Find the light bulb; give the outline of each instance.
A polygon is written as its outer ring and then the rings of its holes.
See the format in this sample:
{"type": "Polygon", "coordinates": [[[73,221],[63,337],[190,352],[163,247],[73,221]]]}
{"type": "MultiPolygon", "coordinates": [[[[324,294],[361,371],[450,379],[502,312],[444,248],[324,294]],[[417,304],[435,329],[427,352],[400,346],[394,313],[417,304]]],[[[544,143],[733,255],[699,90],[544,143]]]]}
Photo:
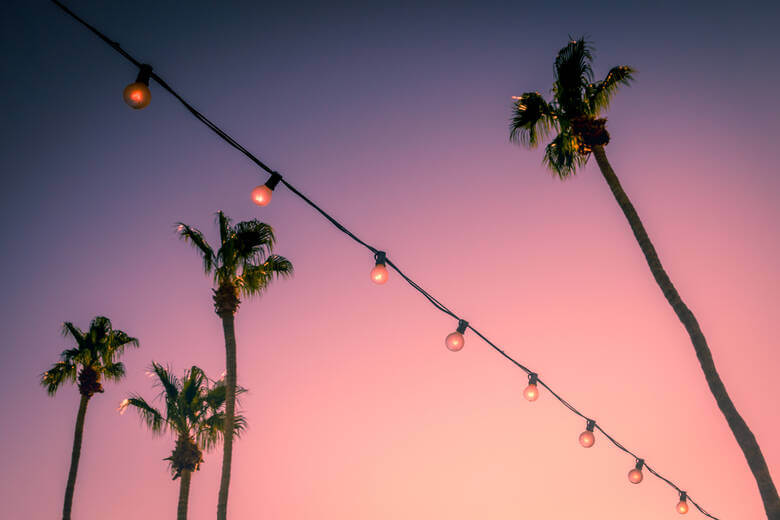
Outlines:
{"type": "Polygon", "coordinates": [[[539,396],[539,392],[537,386],[538,377],[536,373],[531,373],[528,375],[529,379],[529,384],[525,389],[523,393],[524,397],[530,402],[537,400],[539,396]]]}
{"type": "Polygon", "coordinates": [[[456,352],[461,350],[465,344],[465,339],[463,334],[468,326],[468,322],[459,318],[458,326],[456,330],[448,335],[445,340],[445,344],[447,348],[451,351],[456,352]]]}
{"type": "Polygon", "coordinates": [[[588,448],[592,447],[595,443],[595,436],[593,432],[595,425],[595,421],[587,420],[586,430],[582,432],[579,436],[579,442],[583,447],[588,448]]]}
{"type": "Polygon", "coordinates": [[[680,496],[680,500],[676,506],[676,511],[680,514],[685,514],[689,511],[689,507],[687,503],[687,496],[686,492],[681,492],[680,496]]]}
{"type": "Polygon", "coordinates": [[[130,84],[124,89],[123,96],[125,102],[131,107],[135,109],[142,109],[149,105],[151,98],[151,92],[147,85],[139,82],[135,82],[130,84]]]}
{"type": "Polygon", "coordinates": [[[523,393],[524,396],[528,401],[532,402],[538,399],[539,394],[538,389],[536,384],[529,384],[525,389],[523,393]]]}
{"type": "Polygon", "coordinates": [[[446,338],[445,343],[447,348],[451,351],[456,352],[461,350],[465,343],[464,335],[456,331],[449,334],[446,338]]]}
{"type": "Polygon", "coordinates": [[[151,98],[151,93],[148,86],[152,71],[152,67],[146,64],[139,66],[139,72],[134,83],[129,84],[123,91],[123,97],[125,102],[131,107],[135,109],[142,109],[149,105],[151,98]]]}
{"type": "Polygon", "coordinates": [[[643,477],[642,468],[644,464],[644,459],[637,459],[636,467],[629,471],[628,475],[628,479],[630,483],[637,484],[643,481],[643,477]]]}
{"type": "Polygon", "coordinates": [[[251,194],[251,198],[253,202],[259,206],[265,206],[270,203],[272,196],[272,190],[264,184],[256,187],[252,190],[251,194]]]}
{"type": "Polygon", "coordinates": [[[256,186],[251,193],[251,198],[253,202],[259,206],[265,206],[269,204],[272,198],[273,191],[280,181],[281,181],[282,177],[278,172],[273,172],[268,180],[262,185],[256,186]]]}
{"type": "Polygon", "coordinates": [[[389,274],[387,269],[384,264],[376,264],[370,273],[371,279],[374,283],[379,285],[383,284],[388,281],[389,274]]]}
{"type": "Polygon", "coordinates": [[[389,273],[386,267],[386,252],[382,251],[376,251],[374,255],[375,260],[375,264],[370,273],[371,280],[376,284],[380,285],[386,283],[389,277],[389,273]]]}

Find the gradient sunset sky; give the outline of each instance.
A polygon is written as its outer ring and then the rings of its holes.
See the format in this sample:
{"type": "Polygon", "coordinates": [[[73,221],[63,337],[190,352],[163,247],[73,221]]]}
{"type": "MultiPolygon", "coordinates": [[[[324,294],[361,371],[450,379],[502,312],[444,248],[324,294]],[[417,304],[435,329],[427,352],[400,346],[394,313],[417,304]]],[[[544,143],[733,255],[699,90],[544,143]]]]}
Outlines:
{"type": "MultiPolygon", "coordinates": [[[[758,440],[775,479],[780,478],[780,351],[777,346],[780,239],[780,138],[778,4],[697,2],[537,2],[361,6],[254,2],[72,1],[67,4],[162,76],[188,100],[365,240],[380,248],[420,284],[473,324],[722,520],[765,519],[754,479],[705,382],[688,336],[657,288],[632,233],[593,161],[571,181],[559,182],[541,165],[542,151],[521,149],[507,141],[512,95],[535,90],[549,94],[554,56],[573,34],[593,39],[599,78],[613,65],[631,65],[639,71],[635,85],[618,93],[609,112],[610,158],[681,294],[699,319],[727,388],[758,440]]],[[[153,438],[132,413],[118,415],[117,404],[130,393],[156,394],[144,372],[153,359],[180,372],[196,363],[215,378],[225,369],[222,329],[211,302],[210,285],[192,248],[175,237],[174,222],[186,221],[217,241],[214,213],[221,209],[237,220],[258,218],[276,228],[278,252],[294,261],[295,278],[275,283],[262,298],[243,302],[237,317],[239,383],[250,390],[240,401],[250,429],[236,445],[229,511],[232,520],[549,519],[656,520],[675,517],[676,492],[649,475],[636,487],[625,478],[634,461],[600,437],[589,451],[576,442],[585,424],[545,393],[533,404],[521,398],[527,377],[471,334],[460,353],[447,352],[442,340],[456,325],[395,276],[381,288],[369,282],[373,258],[282,187],[266,209],[252,205],[248,193],[267,176],[208,131],[158,86],[147,110],[133,111],[122,102],[122,90],[137,74],[129,63],[50,3],[12,0],[0,20],[2,55],[2,275],[4,302],[0,320],[2,518],[52,519],[60,515],[79,393],[70,385],[50,399],[37,380],[69,343],[59,333],[63,320],[85,327],[94,316],[103,314],[142,343],[124,356],[129,376],[90,402],[74,503],[74,518],[125,520],[173,518],[178,489],[163,460],[174,446],[171,437],[153,438]]],[[[190,519],[214,518],[221,454],[217,449],[192,478],[190,519]]]]}

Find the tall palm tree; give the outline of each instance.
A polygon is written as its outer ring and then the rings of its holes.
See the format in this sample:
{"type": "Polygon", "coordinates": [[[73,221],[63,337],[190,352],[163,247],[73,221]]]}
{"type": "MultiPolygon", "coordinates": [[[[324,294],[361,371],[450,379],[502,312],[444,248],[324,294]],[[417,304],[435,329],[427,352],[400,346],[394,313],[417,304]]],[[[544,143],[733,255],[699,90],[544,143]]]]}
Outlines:
{"type": "Polygon", "coordinates": [[[124,364],[118,360],[126,346],[138,347],[138,340],[117,329],[113,329],[111,321],[107,317],[98,316],[92,320],[88,331],[84,332],[68,321],[63,324],[63,335],[73,337],[77,347],[64,350],[60,355],[61,360],[41,375],[41,383],[46,389],[49,395],[54,395],[65,382],[77,382],[81,397],[76,422],[69,474],[66,489],[63,510],[63,520],[70,520],[74,490],[81,450],[85,416],[89,401],[95,393],[103,393],[102,380],[119,381],[125,374],[124,364]]]}
{"type": "MultiPolygon", "coordinates": [[[[161,411],[151,405],[139,395],[133,395],[123,401],[118,410],[123,414],[128,407],[134,407],[147,426],[155,434],[162,434],[170,430],[176,437],[175,449],[167,459],[174,479],[181,477],[177,513],[177,520],[186,520],[192,471],[197,471],[203,459],[203,450],[209,450],[223,439],[225,431],[225,416],[226,386],[224,380],[211,383],[202,370],[197,365],[184,372],[181,381],[162,365],[152,362],[152,375],[157,377],[156,385],[161,388],[159,396],[165,403],[165,412],[161,411]]],[[[237,436],[246,428],[245,419],[240,415],[235,415],[233,423],[233,431],[237,436]]]]}
{"type": "Polygon", "coordinates": [[[561,179],[568,179],[594,155],[601,172],[630,225],[654,277],[662,292],[688,333],[710,389],[745,457],[757,483],[769,520],[780,520],[780,499],[757,441],[731,400],[717,371],[707,342],[693,313],[685,304],[664,269],[645,228],[607,159],[605,148],[610,139],[606,126],[606,119],[600,116],[620,86],[629,85],[633,79],[634,69],[627,66],[612,67],[603,80],[594,81],[592,67],[592,47],[583,39],[570,41],[568,45],[560,50],[555,61],[552,101],[548,102],[537,92],[527,92],[518,97],[513,107],[513,115],[510,125],[510,139],[532,148],[537,146],[541,140],[554,132],[558,133],[546,147],[543,162],[561,179]]]}
{"type": "Polygon", "coordinates": [[[237,368],[234,317],[240,303],[239,294],[246,297],[262,294],[272,281],[279,277],[290,277],[294,271],[291,262],[282,256],[271,254],[275,243],[275,236],[272,227],[257,220],[243,221],[234,225],[220,210],[216,216],[220,235],[220,246],[215,252],[198,229],[179,222],[176,229],[180,237],[193,245],[201,257],[206,275],[212,275],[215,287],[212,291],[215,311],[222,321],[226,353],[226,418],[222,468],[218,501],[217,520],[226,520],[228,493],[231,475],[233,430],[237,368]]]}

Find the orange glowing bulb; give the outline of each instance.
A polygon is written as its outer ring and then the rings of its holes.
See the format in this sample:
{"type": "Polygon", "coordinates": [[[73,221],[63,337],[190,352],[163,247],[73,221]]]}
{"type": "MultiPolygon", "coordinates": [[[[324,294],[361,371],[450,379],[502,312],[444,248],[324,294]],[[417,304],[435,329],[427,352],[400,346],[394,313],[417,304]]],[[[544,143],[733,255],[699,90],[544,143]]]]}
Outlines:
{"type": "Polygon", "coordinates": [[[457,331],[451,333],[446,337],[445,342],[446,347],[451,351],[456,352],[461,350],[465,344],[465,340],[463,334],[457,331]]]}
{"type": "Polygon", "coordinates": [[[676,506],[676,511],[680,514],[685,514],[689,511],[689,507],[687,503],[687,493],[684,491],[680,491],[680,500],[676,506]]]}
{"type": "Polygon", "coordinates": [[[529,401],[532,402],[538,399],[539,393],[536,383],[530,383],[525,389],[523,393],[524,397],[529,401]]]}
{"type": "Polygon", "coordinates": [[[130,84],[124,89],[123,94],[124,101],[131,107],[135,109],[142,109],[149,105],[151,98],[151,93],[148,86],[146,84],[139,82],[135,82],[130,84]]]}
{"type": "Polygon", "coordinates": [[[251,194],[251,198],[253,202],[259,206],[265,206],[269,204],[271,200],[272,196],[272,190],[264,184],[256,187],[252,190],[251,194]]]}
{"type": "Polygon", "coordinates": [[[643,479],[643,475],[641,470],[634,468],[628,474],[628,479],[631,483],[636,484],[640,483],[643,479]]]}
{"type": "Polygon", "coordinates": [[[595,421],[587,418],[586,430],[581,433],[579,437],[579,442],[583,447],[588,448],[592,447],[595,443],[595,437],[593,432],[596,425],[595,421]]]}
{"type": "Polygon", "coordinates": [[[389,274],[387,269],[385,265],[377,263],[371,271],[370,275],[371,279],[374,283],[379,285],[383,284],[388,281],[389,274]]]}

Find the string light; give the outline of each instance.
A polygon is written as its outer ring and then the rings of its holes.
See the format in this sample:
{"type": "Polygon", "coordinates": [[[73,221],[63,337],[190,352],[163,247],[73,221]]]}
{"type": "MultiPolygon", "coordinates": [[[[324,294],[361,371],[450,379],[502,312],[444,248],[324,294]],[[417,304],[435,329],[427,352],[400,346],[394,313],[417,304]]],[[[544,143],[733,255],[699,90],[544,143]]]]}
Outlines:
{"type": "Polygon", "coordinates": [[[447,348],[451,351],[455,352],[460,351],[464,347],[465,343],[465,339],[463,335],[465,331],[468,326],[468,322],[464,320],[460,319],[456,330],[448,335],[445,339],[445,344],[447,348]]]}
{"type": "Polygon", "coordinates": [[[276,172],[272,172],[270,177],[265,183],[254,188],[251,193],[251,198],[253,202],[259,206],[265,206],[269,204],[272,198],[273,191],[276,187],[282,178],[280,174],[276,172]]]}
{"type": "Polygon", "coordinates": [[[588,448],[592,447],[595,443],[595,436],[593,432],[596,422],[588,418],[586,425],[586,430],[582,432],[579,436],[579,442],[583,447],[588,448]]]}
{"type": "Polygon", "coordinates": [[[528,374],[529,384],[525,389],[523,393],[524,397],[529,401],[532,402],[538,399],[539,393],[537,386],[538,376],[535,372],[528,374]]]}
{"type": "Polygon", "coordinates": [[[124,101],[131,107],[135,109],[142,109],[149,105],[151,98],[151,92],[149,88],[149,82],[153,68],[149,64],[144,64],[139,67],[139,72],[134,83],[127,85],[123,92],[124,101]]]}
{"type": "Polygon", "coordinates": [[[639,484],[643,479],[642,469],[644,465],[644,459],[637,459],[636,463],[635,468],[631,469],[628,474],[628,479],[631,483],[635,484],[639,484]]]}
{"type": "Polygon", "coordinates": [[[370,274],[371,280],[376,284],[381,285],[387,282],[389,275],[386,265],[386,253],[383,251],[378,251],[375,255],[375,265],[370,274]]]}
{"type": "Polygon", "coordinates": [[[677,505],[676,504],[676,509],[679,514],[685,514],[689,511],[689,507],[687,503],[687,493],[684,491],[680,491],[680,499],[677,505]]]}
{"type": "MultiPolygon", "coordinates": [[[[142,64],[113,41],[74,13],[58,0],[52,0],[53,3],[100,38],[125,58],[143,71],[148,67],[146,83],[136,80],[148,88],[148,78],[154,79],[161,87],[172,95],[195,117],[231,146],[243,154],[251,161],[272,176],[265,184],[254,188],[252,198],[258,205],[265,206],[270,202],[271,193],[279,182],[319,213],[338,229],[356,242],[370,250],[377,258],[381,252],[363,241],[284,179],[276,172],[266,165],[234,139],[187,102],[162,79],[158,75],[151,72],[151,67],[142,64]],[[255,198],[255,190],[264,194],[259,200],[255,198]]],[[[529,375],[529,388],[533,374],[535,380],[534,385],[541,385],[556,399],[573,413],[587,420],[586,430],[580,434],[580,443],[585,447],[591,447],[595,442],[594,429],[598,429],[614,446],[637,459],[637,466],[631,473],[639,468],[639,458],[606,432],[592,420],[586,417],[572,405],[555,392],[533,372],[510,356],[467,322],[461,319],[443,304],[406,275],[393,263],[385,257],[385,263],[398,273],[408,284],[422,295],[438,310],[458,320],[458,329],[447,337],[447,347],[451,350],[461,350],[465,342],[463,335],[467,327],[488,345],[516,366],[529,375]],[[450,338],[455,339],[455,349],[451,348],[449,342],[450,338]]],[[[653,475],[680,492],[680,501],[677,505],[677,510],[681,515],[689,511],[688,501],[692,504],[704,515],[714,520],[719,520],[706,511],[675,484],[644,463],[643,466],[653,475]]],[[[150,99],[150,94],[146,99],[145,107],[150,99]]]]}

